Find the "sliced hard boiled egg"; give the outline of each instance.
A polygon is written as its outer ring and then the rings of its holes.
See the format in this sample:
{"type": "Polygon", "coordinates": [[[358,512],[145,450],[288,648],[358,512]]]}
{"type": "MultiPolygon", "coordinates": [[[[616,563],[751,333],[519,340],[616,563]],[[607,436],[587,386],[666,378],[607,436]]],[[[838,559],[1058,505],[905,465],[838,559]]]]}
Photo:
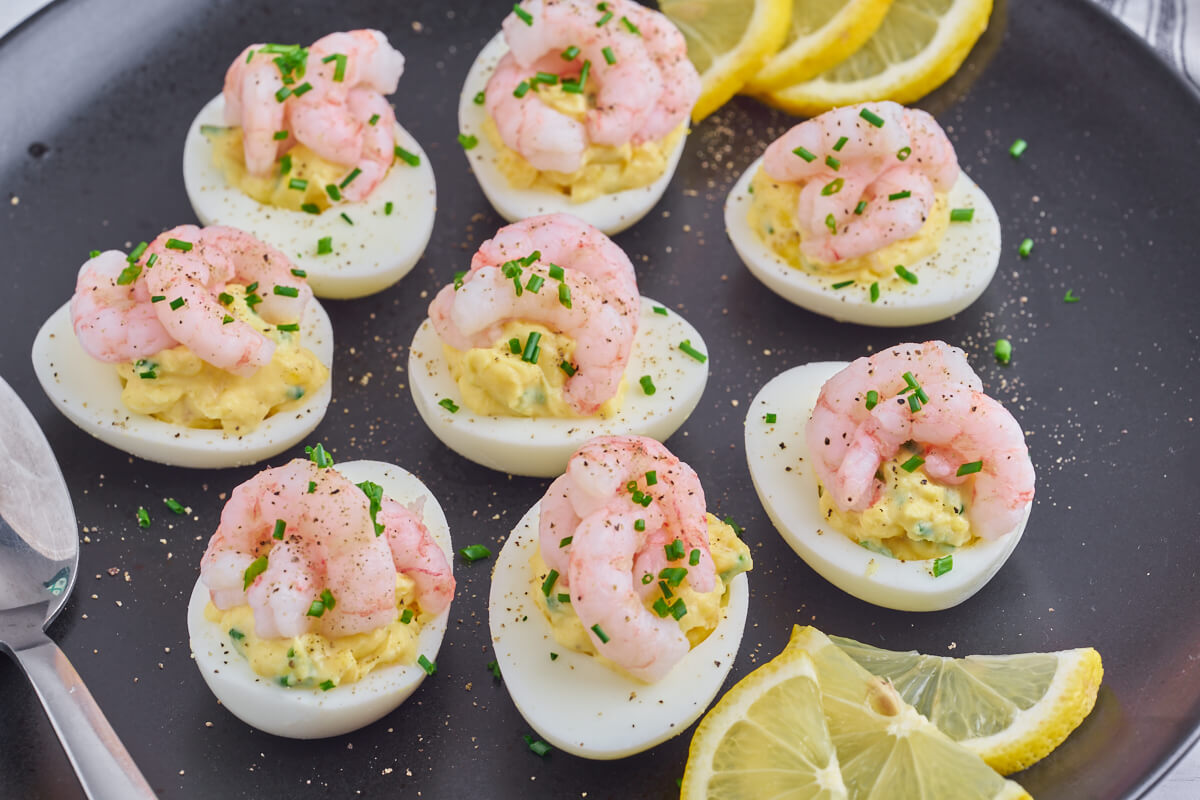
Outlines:
{"type": "Polygon", "coordinates": [[[525,189],[514,187],[498,167],[498,153],[484,133],[484,123],[487,118],[486,107],[474,99],[484,91],[497,64],[509,49],[501,31],[486,45],[476,58],[465,81],[459,103],[459,126],[461,135],[474,138],[474,143],[465,153],[484,193],[497,212],[510,223],[529,217],[556,212],[569,213],[584,220],[610,236],[623,231],[643,218],[660,200],[672,178],[685,146],[686,136],[681,137],[670,157],[665,171],[657,180],[646,186],[603,195],[588,201],[575,203],[561,194],[533,188],[525,189]]]}
{"type": "MultiPolygon", "coordinates": [[[[375,669],[360,680],[324,691],[319,688],[285,687],[254,672],[245,658],[231,648],[228,632],[206,619],[204,611],[209,601],[209,590],[198,578],[189,601],[187,620],[192,653],[204,679],[222,705],[245,723],[271,734],[308,740],[343,734],[372,723],[396,708],[415,691],[428,674],[422,666],[398,664],[375,669]]],[[[452,564],[452,546],[446,518],[436,498],[420,480],[403,469],[383,462],[362,460],[337,464],[334,468],[354,483],[369,480],[381,485],[385,495],[406,506],[423,499],[421,514],[425,525],[452,564]]],[[[418,653],[434,663],[445,632],[449,613],[449,607],[420,629],[418,653]]]]}
{"type": "Polygon", "coordinates": [[[617,413],[610,417],[561,418],[476,415],[466,407],[443,354],[443,345],[429,318],[420,325],[411,344],[408,366],[411,390],[418,412],[437,438],[465,458],[488,467],[517,475],[552,477],[562,474],[571,455],[585,442],[599,435],[638,434],[664,441],[681,426],[699,402],[707,381],[709,366],[683,351],[679,343],[686,341],[702,355],[708,352],[700,333],[680,315],[643,296],[637,333],[624,377],[626,383],[623,401],[617,413]],[[650,376],[655,393],[649,395],[641,383],[642,376],[650,376]],[[455,411],[441,404],[448,400],[455,411]]]}
{"type": "Polygon", "coordinates": [[[795,367],[773,378],[761,389],[752,402],[745,421],[746,454],[753,483],[763,505],[779,533],[810,567],[842,590],[872,604],[903,611],[930,611],[950,608],[972,596],[990,580],[1009,557],[1022,536],[1032,503],[1027,508],[1021,522],[1014,530],[992,541],[980,540],[953,553],[952,570],[934,577],[933,560],[901,561],[869,551],[825,522],[819,506],[816,477],[806,440],[805,427],[824,383],[848,364],[844,362],[820,362],[795,367]],[[766,422],[766,414],[775,414],[775,422],[766,422]]]}
{"type": "Polygon", "coordinates": [[[489,624],[496,656],[505,685],[519,712],[539,736],[558,749],[589,759],[617,759],[641,752],[679,734],[703,713],[723,684],[735,658],[745,626],[749,596],[746,575],[739,575],[730,582],[729,597],[717,629],[679,661],[668,675],[654,684],[645,684],[614,671],[588,655],[569,650],[555,641],[550,624],[530,596],[532,575],[530,559],[538,548],[539,505],[534,505],[514,528],[495,562],[489,599],[489,624]]]}
{"type": "Polygon", "coordinates": [[[307,272],[307,279],[317,296],[336,299],[355,298],[378,292],[397,282],[412,269],[423,253],[433,230],[436,201],[434,174],[428,158],[416,140],[397,123],[394,132],[396,144],[420,158],[415,167],[399,159],[365,201],[338,203],[318,215],[265,205],[228,184],[223,173],[213,162],[213,146],[201,130],[203,126],[225,126],[225,100],[220,94],[202,109],[190,126],[184,145],[183,168],[185,187],[193,209],[203,225],[228,225],[242,229],[285,252],[297,266],[307,272]],[[328,236],[332,252],[321,254],[319,243],[328,236]]]}
{"type": "MultiPolygon", "coordinates": [[[[305,398],[300,407],[271,415],[250,432],[239,435],[227,434],[221,430],[182,427],[131,411],[122,401],[122,387],[115,364],[96,360],[84,351],[74,332],[69,301],[52,314],[38,332],[33,345],[32,358],[35,373],[45,392],[66,417],[91,435],[120,450],[148,460],[175,466],[202,468],[220,468],[252,464],[281,453],[306,438],[324,418],[331,396],[331,379],[305,398]]],[[[301,342],[328,368],[333,362],[333,330],[327,313],[315,299],[306,304],[300,323],[301,342]]]]}
{"type": "Polygon", "coordinates": [[[793,304],[840,321],[885,327],[911,326],[937,321],[959,313],[975,301],[989,285],[999,263],[1001,234],[997,213],[984,191],[962,172],[948,194],[949,208],[974,208],[971,222],[950,222],[935,254],[905,267],[920,280],[913,285],[890,274],[881,280],[878,300],[871,302],[871,284],[861,280],[850,286],[834,289],[843,279],[833,276],[818,276],[793,266],[771,249],[750,225],[747,216],[753,196],[748,189],[762,164],[762,156],[750,165],[731,190],[725,205],[725,229],[746,267],[770,289],[793,304]]]}

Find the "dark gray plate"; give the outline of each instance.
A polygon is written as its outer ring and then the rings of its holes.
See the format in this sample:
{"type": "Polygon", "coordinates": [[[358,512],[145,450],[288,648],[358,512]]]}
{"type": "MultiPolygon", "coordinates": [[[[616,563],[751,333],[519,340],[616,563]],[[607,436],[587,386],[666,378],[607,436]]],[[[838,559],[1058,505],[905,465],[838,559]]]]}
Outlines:
{"type": "MultiPolygon", "coordinates": [[[[712,509],[741,521],[755,553],[750,621],[731,682],[778,652],[796,621],[887,647],[954,655],[1096,646],[1107,671],[1096,711],[1055,754],[1017,778],[1038,798],[1136,797],[1195,735],[1200,713],[1200,492],[1195,491],[1196,423],[1200,106],[1191,92],[1132,35],[1084,2],[1023,2],[999,10],[987,35],[952,84],[924,102],[950,131],[965,169],[986,189],[1001,215],[1006,249],[995,282],[979,301],[956,319],[904,332],[836,324],[786,304],[748,275],[724,237],[721,207],[731,181],[791,120],[741,99],[695,129],[673,185],[655,213],[618,239],[637,263],[644,293],[680,306],[710,344],[713,371],[707,395],[670,447],[699,471],[712,509]],[[841,593],[813,573],[774,532],[754,495],[742,451],[742,416],[757,388],[786,367],[812,360],[845,359],[907,339],[943,338],[967,348],[988,385],[1024,424],[1039,477],[1036,506],[1024,539],[1005,569],[978,595],[954,610],[924,615],[884,611],[841,593]],[[992,364],[991,343],[1003,335],[1015,344],[1011,367],[992,364]],[[1017,243],[1028,235],[1037,243],[1028,261],[1016,257],[1017,243]],[[1020,162],[1006,152],[1017,136],[1031,143],[1020,162]],[[1083,300],[1063,304],[1068,287],[1083,300]]],[[[461,2],[128,3],[117,0],[58,2],[0,45],[0,184],[6,197],[0,228],[8,281],[0,332],[0,370],[33,408],[62,461],[85,537],[76,594],[52,629],[152,784],[163,797],[318,797],[329,789],[368,796],[671,796],[686,759],[689,734],[619,764],[531,754],[520,737],[528,731],[503,688],[489,675],[488,562],[459,566],[460,589],[436,676],[386,720],[347,736],[313,743],[278,739],[251,730],[218,706],[189,659],[184,608],[225,493],[255,470],[200,472],[145,464],[88,437],[55,412],[33,379],[28,356],[36,328],[71,293],[76,271],[91,248],[122,247],[192,218],[180,175],[181,142],[194,113],[219,89],[228,61],[250,41],[311,41],[329,30],[379,26],[406,53],[409,66],[396,99],[400,120],[425,146],[437,172],[441,205],[426,259],[398,287],[366,300],[327,304],[337,332],[334,402],[319,434],[339,458],[395,459],[438,493],[458,546],[480,541],[497,550],[511,526],[540,495],[545,482],[501,477],[442,448],[417,418],[406,385],[406,348],[431,296],[498,225],[455,142],[457,98],[467,68],[509,7],[461,2]],[[176,518],[161,503],[164,496],[190,504],[195,514],[176,518]],[[139,530],[133,516],[139,504],[152,509],[153,527],[139,530]]],[[[0,660],[0,797],[75,797],[80,792],[33,695],[12,664],[0,660]]]]}

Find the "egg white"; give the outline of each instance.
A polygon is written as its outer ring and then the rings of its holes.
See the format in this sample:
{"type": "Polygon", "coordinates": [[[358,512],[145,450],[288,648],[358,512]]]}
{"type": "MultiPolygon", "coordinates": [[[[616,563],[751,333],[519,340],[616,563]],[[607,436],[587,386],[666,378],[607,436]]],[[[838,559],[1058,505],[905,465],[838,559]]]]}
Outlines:
{"type": "Polygon", "coordinates": [[[642,296],[639,325],[625,373],[626,389],[620,410],[608,419],[495,416],[476,415],[466,406],[444,356],[442,342],[428,317],[418,328],[409,351],[409,383],[417,411],[437,438],[463,457],[493,469],[524,476],[554,477],[564,472],[569,457],[587,441],[599,435],[638,434],[665,441],[684,423],[699,401],[708,379],[708,362],[701,363],[677,348],[680,342],[689,339],[693,347],[706,355],[708,350],[699,332],[677,313],[668,309],[666,316],[653,312],[657,302],[642,296]],[[638,382],[643,375],[650,375],[657,392],[648,397],[638,382]],[[438,404],[441,399],[450,398],[460,409],[453,414],[438,404]]]}
{"type": "Polygon", "coordinates": [[[659,178],[647,186],[604,195],[585,202],[575,203],[559,193],[536,189],[521,189],[513,187],[497,166],[498,153],[484,133],[483,124],[488,115],[485,105],[475,103],[474,98],[479,92],[484,91],[496,65],[509,49],[501,31],[486,45],[476,58],[465,81],[459,103],[459,129],[462,134],[473,135],[478,139],[477,145],[465,153],[484,193],[498,214],[510,222],[544,214],[563,212],[579,217],[610,236],[619,233],[642,219],[660,200],[672,178],[685,147],[686,135],[682,137],[669,157],[667,168],[659,178]]]}
{"type": "Polygon", "coordinates": [[[671,672],[654,684],[646,684],[619,673],[587,655],[570,650],[557,643],[547,620],[530,596],[532,573],[529,561],[538,546],[539,504],[530,509],[513,529],[499,555],[493,571],[489,602],[489,624],[494,648],[504,684],[519,712],[540,737],[559,750],[590,759],[618,759],[641,752],[681,733],[705,711],[721,687],[736,657],[746,622],[749,596],[746,574],[737,575],[728,586],[729,596],[716,630],[675,665],[671,672]],[[550,652],[559,654],[553,661],[550,652]]]}
{"type": "Polygon", "coordinates": [[[790,302],[839,321],[884,327],[902,327],[934,322],[957,314],[978,299],[995,275],[1001,251],[1001,231],[996,211],[983,190],[962,171],[948,194],[949,208],[975,208],[972,222],[950,222],[937,252],[906,267],[920,278],[918,285],[896,280],[890,274],[877,302],[870,303],[869,284],[862,283],[836,290],[830,287],[840,279],[813,275],[792,265],[775,253],[746,221],[753,195],[748,190],[763,161],[761,156],[743,173],[730,192],[725,203],[725,224],[730,240],[749,271],[773,291],[790,302]]]}
{"type": "Polygon", "coordinates": [[[229,225],[244,230],[285,252],[306,275],[316,296],[337,299],[354,298],[376,293],[394,284],[411,270],[423,253],[432,233],[436,202],[436,187],[430,159],[411,135],[397,123],[394,132],[396,144],[421,157],[416,168],[399,159],[365,201],[338,203],[320,215],[266,206],[226,183],[223,173],[213,163],[213,146],[201,131],[201,125],[225,126],[223,95],[218,95],[201,110],[189,128],[184,145],[183,168],[185,188],[194,211],[203,225],[229,225]],[[332,236],[333,253],[317,255],[319,239],[332,236]],[[385,214],[385,204],[390,201],[394,206],[391,215],[385,214]],[[339,215],[344,212],[354,221],[352,226],[339,215]]]}
{"type": "Polygon", "coordinates": [[[817,362],[795,367],[776,376],[762,388],[751,403],[745,422],[746,454],[753,483],[763,505],[779,533],[809,566],[842,590],[869,603],[901,611],[931,611],[950,608],[972,596],[990,580],[1009,557],[1023,534],[1032,504],[1026,507],[1024,518],[1014,530],[992,541],[982,540],[953,552],[953,568],[939,577],[932,576],[932,560],[904,562],[868,551],[831,526],[820,512],[816,478],[804,431],[823,383],[848,364],[844,362],[817,362]],[[777,414],[773,425],[764,420],[767,413],[777,414]]]}
{"type": "MultiPolygon", "coordinates": [[[[114,363],[99,361],[85,352],[74,334],[69,301],[52,314],[37,333],[32,350],[33,370],[47,395],[67,418],[91,435],[120,450],[145,459],[174,466],[201,468],[221,468],[252,464],[281,453],[306,438],[324,418],[331,396],[332,376],[322,387],[306,396],[300,407],[268,417],[248,434],[230,435],[219,429],[200,429],[178,426],[129,410],[121,400],[122,386],[114,363]]],[[[312,351],[323,364],[331,368],[333,356],[333,334],[330,318],[315,299],[306,305],[300,324],[301,345],[312,351]]]]}
{"type": "MultiPolygon", "coordinates": [[[[228,633],[203,615],[210,593],[198,578],[189,601],[187,620],[192,653],[203,678],[222,705],[242,721],[264,732],[289,738],[312,739],[340,735],[372,723],[398,707],[426,679],[426,672],[419,664],[397,664],[373,670],[360,680],[325,691],[318,688],[285,687],[254,672],[247,660],[231,648],[228,633]]],[[[423,521],[453,567],[451,538],[443,510],[433,494],[418,478],[400,467],[377,461],[362,460],[337,464],[333,467],[353,483],[371,480],[383,487],[385,495],[404,505],[425,497],[422,513],[423,521]]],[[[449,607],[424,625],[419,634],[418,653],[435,662],[450,616],[449,607]]]]}

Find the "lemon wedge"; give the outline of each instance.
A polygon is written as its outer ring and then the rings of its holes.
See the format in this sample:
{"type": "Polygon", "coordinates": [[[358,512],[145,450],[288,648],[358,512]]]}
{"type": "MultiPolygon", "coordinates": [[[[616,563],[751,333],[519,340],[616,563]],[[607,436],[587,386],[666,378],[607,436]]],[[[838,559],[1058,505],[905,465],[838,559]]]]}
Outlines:
{"type": "Polygon", "coordinates": [[[957,744],[902,699],[887,679],[872,675],[816,628],[795,626],[787,649],[807,652],[813,661],[821,691],[821,701],[846,787],[852,797],[949,798],[968,800],[1030,798],[1021,786],[998,775],[978,755],[957,744]]]}
{"type": "Polygon", "coordinates": [[[757,93],[785,87],[808,80],[833,67],[858,50],[878,30],[893,0],[794,0],[790,27],[783,46],[745,86],[744,92],[757,93]]]}
{"type": "Polygon", "coordinates": [[[789,650],[749,674],[725,694],[698,727],[692,741],[682,783],[681,800],[749,800],[768,797],[792,797],[810,800],[842,800],[848,796],[838,767],[837,756],[823,715],[820,690],[812,661],[802,649],[789,650]]]}
{"type": "Polygon", "coordinates": [[[901,696],[951,738],[976,753],[1001,774],[1009,774],[1027,768],[1050,753],[1088,716],[1095,704],[1103,673],[1100,655],[1093,647],[1046,653],[949,658],[883,650],[839,637],[830,637],[839,648],[874,675],[890,680],[901,696]]]}
{"type": "Polygon", "coordinates": [[[766,102],[790,113],[805,116],[813,116],[835,107],[876,100],[891,100],[904,104],[913,102],[938,87],[953,75],[986,28],[992,7],[992,0],[894,0],[878,30],[855,53],[813,79],[760,94],[766,102]]]}
{"type": "Polygon", "coordinates": [[[761,68],[782,45],[789,29],[792,0],[660,0],[659,8],[682,32],[687,43],[689,57],[701,75],[702,85],[701,94],[692,112],[692,119],[697,122],[713,112],[736,94],[761,68]]]}

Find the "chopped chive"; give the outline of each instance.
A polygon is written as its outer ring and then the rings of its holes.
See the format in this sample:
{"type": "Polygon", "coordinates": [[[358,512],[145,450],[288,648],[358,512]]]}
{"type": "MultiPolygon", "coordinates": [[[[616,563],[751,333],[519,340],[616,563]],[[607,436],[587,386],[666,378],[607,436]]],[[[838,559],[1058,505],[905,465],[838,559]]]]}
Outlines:
{"type": "Polygon", "coordinates": [[[362,171],[360,168],[356,167],[338,184],[340,188],[344,189],[360,175],[362,171]]]}
{"type": "Polygon", "coordinates": [[[543,741],[539,740],[534,740],[532,736],[525,735],[524,739],[530,750],[539,756],[543,757],[552,750],[552,747],[543,741]]]}
{"type": "Polygon", "coordinates": [[[273,287],[273,293],[276,295],[291,297],[298,297],[299,292],[298,288],[277,285],[273,287]]]}
{"type": "Polygon", "coordinates": [[[340,212],[340,216],[347,224],[352,225],[354,224],[352,219],[344,212],[340,212]]]}
{"type": "Polygon", "coordinates": [[[369,125],[374,126],[378,123],[381,117],[378,113],[372,115],[368,122],[369,125]]]}
{"type": "Polygon", "coordinates": [[[564,360],[558,365],[562,371],[569,377],[574,376],[577,371],[577,367],[564,360]]]}
{"type": "Polygon", "coordinates": [[[459,406],[450,398],[443,398],[437,403],[451,413],[455,413],[459,410],[459,406]]]}
{"type": "Polygon", "coordinates": [[[297,268],[291,268],[290,270],[291,274],[297,277],[302,278],[306,278],[308,273],[304,270],[297,268]]]}
{"type": "Polygon", "coordinates": [[[243,575],[244,581],[243,590],[247,589],[253,582],[257,576],[267,569],[268,559],[266,554],[255,559],[245,570],[243,575]]]}
{"type": "Polygon", "coordinates": [[[669,567],[661,570],[658,577],[666,580],[671,587],[678,587],[682,581],[686,577],[688,570],[684,567],[669,567]]]}
{"type": "Polygon", "coordinates": [[[956,471],[956,475],[960,477],[980,472],[983,464],[982,460],[962,464],[956,471]]]}
{"type": "MultiPolygon", "coordinates": [[[[126,260],[131,263],[135,262],[141,258],[148,246],[147,242],[143,241],[131,251],[126,260]]],[[[173,239],[169,241],[177,241],[173,239]]]]}
{"type": "Polygon", "coordinates": [[[458,551],[461,557],[468,562],[474,562],[478,560],[486,559],[492,555],[490,549],[481,544],[473,544],[462,548],[458,551]]]}
{"type": "Polygon", "coordinates": [[[301,97],[313,88],[309,82],[306,82],[292,90],[292,96],[297,97],[301,97]]]}
{"type": "Polygon", "coordinates": [[[904,199],[911,197],[911,190],[903,190],[898,192],[894,193],[888,195],[888,200],[893,201],[897,200],[904,199]]]}
{"type": "Polygon", "coordinates": [[[824,186],[821,191],[822,196],[829,196],[840,192],[844,185],[844,178],[839,177],[824,186]]]}
{"type": "Polygon", "coordinates": [[[561,57],[565,60],[573,60],[579,55],[580,49],[576,46],[572,45],[561,53],[561,57]]]}
{"type": "Polygon", "coordinates": [[[528,336],[524,349],[522,353],[521,360],[529,363],[537,364],[537,353],[540,349],[538,344],[541,337],[540,333],[536,331],[531,331],[528,336]]]}
{"type": "Polygon", "coordinates": [[[286,175],[291,171],[292,163],[292,159],[291,154],[285,154],[280,160],[280,175],[286,175]]]}
{"type": "Polygon", "coordinates": [[[865,402],[865,406],[866,410],[870,411],[878,404],[879,396],[878,392],[875,390],[869,390],[866,395],[865,402]]]}
{"type": "Polygon", "coordinates": [[[914,455],[902,464],[901,463],[901,468],[910,473],[914,471],[923,464],[926,462],[920,455],[914,455]]]}
{"type": "Polygon", "coordinates": [[[122,270],[117,279],[117,285],[129,285],[133,283],[141,273],[142,267],[136,264],[131,264],[122,270]]]}
{"type": "Polygon", "coordinates": [[[624,15],[620,19],[621,23],[625,26],[628,31],[636,35],[640,35],[640,29],[624,15]]]}
{"type": "Polygon", "coordinates": [[[803,159],[807,162],[810,163],[816,159],[816,155],[801,146],[794,149],[792,152],[803,159]]]}
{"type": "Polygon", "coordinates": [[[277,330],[284,332],[297,332],[301,329],[299,323],[285,323],[276,325],[277,330]]]}
{"type": "Polygon", "coordinates": [[[699,563],[701,555],[701,551],[697,548],[691,550],[689,554],[689,558],[688,562],[690,566],[697,566],[699,563]]]}
{"type": "Polygon", "coordinates": [[[169,249],[173,249],[182,252],[189,252],[193,247],[192,243],[173,238],[169,238],[167,241],[165,246],[169,249]]]}
{"type": "Polygon", "coordinates": [[[593,632],[602,643],[606,643],[610,640],[608,636],[598,623],[590,627],[593,632]]]}
{"type": "Polygon", "coordinates": [[[229,631],[230,638],[236,641],[244,640],[245,635],[243,632],[235,628],[231,628],[229,631]]]}
{"type": "Polygon", "coordinates": [[[920,384],[916,381],[915,377],[911,371],[906,371],[902,376],[908,388],[904,391],[920,389],[920,384]]]}
{"type": "Polygon", "coordinates": [[[883,127],[885,120],[867,108],[863,108],[860,112],[859,116],[866,120],[873,126],[878,128],[883,127]]]}
{"type": "Polygon", "coordinates": [[[657,476],[657,472],[653,470],[645,473],[645,475],[647,486],[652,486],[657,485],[658,481],[657,476]]]}
{"type": "Polygon", "coordinates": [[[670,608],[664,599],[660,597],[656,599],[652,606],[653,609],[659,616],[664,618],[670,614],[670,608]]]}
{"type": "Polygon", "coordinates": [[[229,324],[235,321],[233,316],[226,314],[222,320],[222,324],[229,324]]]}
{"type": "Polygon", "coordinates": [[[861,215],[865,210],[867,206],[867,201],[861,199],[856,206],[853,213],[857,215],[861,215]]]}
{"type": "Polygon", "coordinates": [[[915,413],[921,409],[921,401],[918,395],[916,393],[908,395],[907,401],[911,411],[915,413]]]}
{"type": "Polygon", "coordinates": [[[699,362],[703,363],[707,361],[707,355],[695,349],[689,340],[686,339],[679,344],[679,349],[699,362]]]}
{"type": "Polygon", "coordinates": [[[474,96],[473,101],[476,105],[483,105],[486,100],[486,95],[484,91],[480,91],[474,96]]]}
{"type": "Polygon", "coordinates": [[[825,219],[825,223],[826,227],[830,230],[832,234],[836,235],[837,231],[837,224],[834,215],[830,212],[825,219]]]}
{"type": "Polygon", "coordinates": [[[528,92],[530,88],[530,84],[526,81],[522,80],[513,91],[513,95],[518,98],[523,98],[528,92]]]}
{"type": "Polygon", "coordinates": [[[277,141],[281,141],[287,139],[289,133],[285,130],[278,130],[273,135],[273,139],[277,141]]]}
{"type": "Polygon", "coordinates": [[[405,608],[401,614],[399,619],[402,624],[410,624],[414,616],[414,612],[409,608],[405,608]]]}
{"type": "Polygon", "coordinates": [[[654,306],[652,310],[655,313],[660,315],[667,316],[668,314],[667,309],[662,306],[654,306]]]}
{"type": "Polygon", "coordinates": [[[565,283],[559,283],[558,292],[560,304],[569,309],[572,309],[572,304],[570,287],[565,283]]]}
{"type": "Polygon", "coordinates": [[[301,205],[301,210],[307,213],[315,215],[320,214],[321,210],[319,206],[313,203],[306,203],[301,205]]]}
{"type": "Polygon", "coordinates": [[[1025,238],[1021,243],[1018,249],[1019,256],[1026,259],[1030,254],[1033,248],[1034,243],[1031,238],[1025,238]]]}
{"type": "Polygon", "coordinates": [[[429,660],[423,653],[418,659],[418,663],[428,675],[432,675],[436,673],[437,667],[435,662],[429,660]]]}
{"type": "Polygon", "coordinates": [[[172,512],[178,515],[186,514],[186,508],[173,498],[165,498],[164,503],[172,512]]]}
{"type": "Polygon", "coordinates": [[[162,302],[166,299],[165,295],[155,295],[151,297],[151,302],[154,303],[162,302]]]}
{"type": "Polygon", "coordinates": [[[836,290],[846,288],[855,284],[857,282],[852,279],[850,280],[842,281],[831,285],[831,288],[836,290]]]}
{"type": "Polygon", "coordinates": [[[305,191],[308,185],[308,181],[304,179],[291,178],[288,183],[288,188],[294,190],[301,191],[305,191]]]}
{"type": "Polygon", "coordinates": [[[501,674],[499,666],[497,661],[493,660],[487,664],[487,668],[493,675],[494,679],[501,680],[501,674]]]}
{"type": "Polygon", "coordinates": [[[560,281],[564,279],[565,273],[562,267],[555,264],[549,264],[549,273],[550,277],[560,281]]]}
{"type": "Polygon", "coordinates": [[[293,92],[289,87],[285,86],[279,89],[275,94],[275,99],[281,103],[285,101],[288,96],[293,92]]]}
{"type": "Polygon", "coordinates": [[[305,446],[305,454],[315,463],[318,468],[325,469],[331,467],[334,462],[332,457],[326,450],[320,442],[314,446],[305,446]]]}
{"type": "Polygon", "coordinates": [[[325,58],[322,62],[327,63],[332,59],[335,63],[335,69],[333,77],[333,82],[344,82],[347,57],[345,54],[338,53],[325,58]]]}
{"type": "Polygon", "coordinates": [[[1014,158],[1018,158],[1026,151],[1028,144],[1024,139],[1018,138],[1012,144],[1009,149],[1010,155],[1014,158]]]}
{"type": "Polygon", "coordinates": [[[530,277],[525,287],[528,290],[533,293],[537,293],[544,283],[545,279],[541,276],[533,273],[530,277]]]}
{"type": "Polygon", "coordinates": [[[89,259],[93,259],[101,255],[101,251],[97,250],[91,250],[89,253],[89,259]]]}
{"type": "Polygon", "coordinates": [[[147,260],[146,267],[149,268],[154,266],[158,259],[158,253],[152,253],[147,260]]]}
{"type": "Polygon", "coordinates": [[[640,532],[644,532],[646,528],[646,524],[644,519],[638,518],[634,523],[634,530],[640,532]]]}
{"type": "Polygon", "coordinates": [[[845,145],[848,141],[848,137],[842,135],[835,144],[832,149],[836,151],[840,152],[845,145]]]}
{"type": "Polygon", "coordinates": [[[147,509],[143,506],[139,506],[136,512],[137,523],[140,528],[148,528],[151,522],[147,509]]]}
{"type": "Polygon", "coordinates": [[[997,362],[1001,364],[1006,364],[1010,363],[1012,351],[1012,346],[1010,341],[1002,338],[996,341],[994,347],[994,356],[997,362]]]}
{"type": "Polygon", "coordinates": [[[367,498],[369,502],[369,514],[373,524],[376,536],[382,535],[386,528],[385,524],[379,523],[377,518],[379,513],[382,509],[383,491],[381,486],[369,480],[355,484],[361,490],[367,498]]]}
{"type": "Polygon", "coordinates": [[[385,215],[391,215],[393,211],[394,207],[394,203],[391,201],[387,201],[384,207],[384,211],[385,215]]]}
{"type": "Polygon", "coordinates": [[[559,576],[558,570],[551,569],[544,580],[541,587],[543,594],[548,597],[550,594],[559,576]]]}
{"type": "Polygon", "coordinates": [[[907,160],[911,156],[912,150],[910,146],[904,146],[897,151],[896,156],[898,160],[903,161],[907,160]]]}
{"type": "Polygon", "coordinates": [[[675,561],[683,558],[686,553],[682,540],[676,537],[670,544],[664,545],[664,551],[668,561],[675,561]]]}
{"type": "Polygon", "coordinates": [[[950,222],[969,222],[973,220],[974,208],[957,208],[950,211],[950,222]]]}
{"type": "Polygon", "coordinates": [[[263,298],[255,294],[251,293],[246,296],[245,299],[246,304],[253,309],[259,303],[263,302],[263,298]]]}
{"type": "Polygon", "coordinates": [[[1080,298],[1074,294],[1073,289],[1068,289],[1064,295],[1063,300],[1066,303],[1074,303],[1079,302],[1080,298]]]}
{"type": "Polygon", "coordinates": [[[608,11],[595,23],[596,27],[601,27],[605,25],[614,15],[612,11],[608,11]]]}
{"type": "Polygon", "coordinates": [[[478,143],[477,136],[460,133],[457,138],[460,145],[464,150],[469,150],[474,148],[478,143]]]}
{"type": "Polygon", "coordinates": [[[775,424],[777,421],[777,413],[766,413],[764,416],[764,421],[768,424],[775,424]]]}
{"type": "Polygon", "coordinates": [[[953,553],[934,560],[932,571],[934,577],[938,577],[952,570],[953,566],[953,553]]]}
{"type": "Polygon", "coordinates": [[[310,494],[315,493],[316,488],[316,484],[314,481],[310,481],[306,492],[310,494]]]}
{"type": "Polygon", "coordinates": [[[326,184],[325,191],[333,202],[337,202],[341,200],[341,194],[336,184],[326,184]]]}
{"type": "Polygon", "coordinates": [[[186,304],[186,300],[182,297],[178,297],[170,301],[169,305],[172,310],[177,310],[186,304]]]}
{"type": "Polygon", "coordinates": [[[642,584],[647,585],[651,583],[654,579],[651,573],[645,573],[642,578],[642,584]]]}
{"type": "Polygon", "coordinates": [[[918,276],[910,271],[902,265],[897,265],[895,268],[895,273],[904,280],[909,283],[914,285],[918,284],[919,280],[918,276]]]}
{"type": "Polygon", "coordinates": [[[532,79],[532,83],[541,83],[547,85],[556,85],[558,81],[558,76],[557,74],[538,71],[532,79]]]}
{"type": "Polygon", "coordinates": [[[825,164],[835,171],[839,171],[841,162],[837,159],[832,156],[827,155],[825,160],[825,164]]]}
{"type": "Polygon", "coordinates": [[[514,14],[523,22],[528,26],[532,26],[534,22],[532,15],[520,6],[517,2],[513,7],[514,14]]]}
{"type": "Polygon", "coordinates": [[[560,540],[559,547],[562,548],[569,546],[573,540],[573,536],[568,536],[560,540]]]}
{"type": "Polygon", "coordinates": [[[286,529],[286,522],[282,519],[277,519],[274,525],[274,529],[272,535],[273,538],[277,540],[283,540],[286,529]]]}
{"type": "Polygon", "coordinates": [[[873,282],[870,287],[870,300],[873,304],[879,299],[880,295],[880,290],[878,282],[873,282]]]}
{"type": "Polygon", "coordinates": [[[519,338],[514,337],[509,340],[509,348],[511,353],[515,355],[522,353],[522,347],[519,338]]]}
{"type": "Polygon", "coordinates": [[[670,611],[673,618],[677,621],[687,614],[687,609],[683,599],[679,597],[671,607],[670,611]]]}
{"type": "Polygon", "coordinates": [[[319,684],[319,688],[323,691],[327,691],[335,687],[336,685],[334,681],[330,679],[327,679],[319,684]]]}
{"type": "Polygon", "coordinates": [[[650,396],[654,395],[657,390],[650,375],[644,375],[638,380],[645,395],[650,396]]]}
{"type": "Polygon", "coordinates": [[[330,236],[319,238],[318,245],[316,254],[323,255],[332,253],[332,237],[330,236]]]}
{"type": "Polygon", "coordinates": [[[616,57],[611,48],[606,46],[602,49],[602,53],[606,61],[610,65],[615,64],[617,61],[616,57]]]}

